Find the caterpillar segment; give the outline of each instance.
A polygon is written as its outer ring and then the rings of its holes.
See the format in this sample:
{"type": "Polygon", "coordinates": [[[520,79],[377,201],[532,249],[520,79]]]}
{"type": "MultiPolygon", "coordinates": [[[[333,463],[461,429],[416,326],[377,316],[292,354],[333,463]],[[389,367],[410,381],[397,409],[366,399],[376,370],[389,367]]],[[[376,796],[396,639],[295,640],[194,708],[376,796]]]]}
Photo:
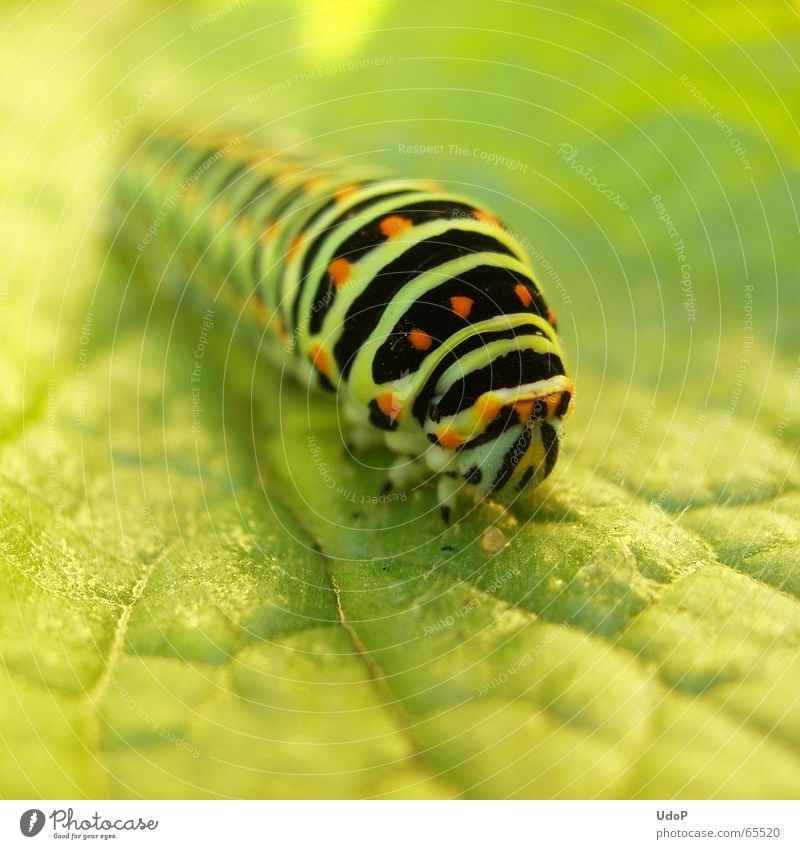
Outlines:
{"type": "Polygon", "coordinates": [[[165,284],[183,288],[187,278],[260,330],[270,327],[298,380],[337,395],[350,429],[349,443],[356,451],[378,441],[398,456],[388,475],[387,487],[406,487],[432,475],[437,476],[439,504],[446,521],[463,487],[480,497],[532,487],[548,477],[558,457],[563,421],[570,411],[575,387],[565,373],[554,313],[545,302],[524,249],[495,217],[468,199],[446,191],[436,182],[397,179],[366,170],[312,164],[301,157],[280,155],[242,138],[158,134],[145,138],[120,173],[115,193],[122,234],[151,266],[171,264],[177,271],[165,284]]]}

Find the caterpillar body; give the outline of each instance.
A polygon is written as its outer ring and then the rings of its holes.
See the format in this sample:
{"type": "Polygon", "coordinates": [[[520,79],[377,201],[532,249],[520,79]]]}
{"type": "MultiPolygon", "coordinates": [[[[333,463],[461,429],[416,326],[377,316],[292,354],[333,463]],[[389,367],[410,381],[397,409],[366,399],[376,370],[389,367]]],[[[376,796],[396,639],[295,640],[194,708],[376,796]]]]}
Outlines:
{"type": "Polygon", "coordinates": [[[555,318],[536,283],[530,261],[517,239],[481,206],[428,181],[396,179],[365,170],[316,165],[234,137],[181,136],[166,133],[146,137],[122,168],[114,189],[122,236],[153,267],[174,254],[185,286],[203,286],[209,297],[227,303],[260,330],[270,326],[299,380],[337,395],[355,448],[382,441],[397,457],[388,474],[387,488],[408,485],[432,474],[437,477],[439,503],[446,522],[459,489],[465,486],[481,496],[538,484],[551,472],[559,452],[563,420],[572,405],[573,383],[565,374],[555,318]]]}

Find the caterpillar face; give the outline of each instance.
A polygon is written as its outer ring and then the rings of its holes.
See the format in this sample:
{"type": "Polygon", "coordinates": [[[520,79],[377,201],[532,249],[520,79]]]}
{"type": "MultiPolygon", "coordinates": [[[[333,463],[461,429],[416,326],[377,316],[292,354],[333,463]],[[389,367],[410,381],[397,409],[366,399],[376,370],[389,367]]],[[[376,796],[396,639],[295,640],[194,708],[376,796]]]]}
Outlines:
{"type": "Polygon", "coordinates": [[[188,272],[199,304],[212,302],[251,323],[259,340],[265,327],[272,328],[286,361],[303,384],[337,394],[353,425],[353,443],[368,444],[365,432],[375,436],[399,456],[388,477],[395,486],[408,483],[409,469],[439,471],[439,500],[445,517],[458,489],[465,483],[482,494],[511,493],[542,481],[551,472],[559,452],[563,420],[570,407],[574,388],[565,373],[555,319],[537,284],[526,252],[514,235],[473,202],[429,181],[389,179],[369,172],[334,173],[300,157],[284,157],[240,137],[186,139],[179,134],[146,138],[122,171],[116,192],[124,238],[158,274],[177,256],[163,288],[182,298],[188,272]]]}
{"type": "MultiPolygon", "coordinates": [[[[488,389],[471,403],[461,405],[462,409],[448,417],[442,414],[443,405],[433,404],[426,425],[428,440],[440,450],[451,454],[449,464],[457,467],[460,477],[483,495],[502,492],[521,492],[526,486],[540,484],[551,472],[557,459],[562,430],[562,419],[568,414],[574,392],[572,382],[563,375],[516,388],[488,389]]],[[[447,398],[447,392],[439,403],[447,398]]]]}

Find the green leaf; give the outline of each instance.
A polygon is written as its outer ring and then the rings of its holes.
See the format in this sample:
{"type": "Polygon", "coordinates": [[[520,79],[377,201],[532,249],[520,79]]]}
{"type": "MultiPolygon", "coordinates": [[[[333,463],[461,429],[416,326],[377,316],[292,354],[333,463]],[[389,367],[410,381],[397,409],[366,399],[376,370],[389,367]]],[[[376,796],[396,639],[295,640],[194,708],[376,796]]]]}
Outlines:
{"type": "Polygon", "coordinates": [[[669,8],[657,3],[538,6],[387,3],[353,19],[288,2],[237,7],[211,20],[213,4],[122,6],[90,26],[79,10],[64,12],[55,26],[34,6],[9,19],[0,110],[4,125],[2,306],[0,558],[0,796],[21,798],[186,797],[796,798],[800,785],[798,531],[800,363],[796,343],[799,168],[795,147],[800,36],[796,12],[772,3],[669,8]],[[259,353],[239,323],[218,308],[202,357],[196,355],[205,300],[173,304],[153,295],[145,275],[108,249],[107,192],[136,124],[197,116],[223,126],[245,121],[288,143],[297,136],[416,175],[435,176],[491,205],[532,248],[544,289],[556,311],[578,393],[564,452],[549,483],[510,507],[486,502],[446,529],[429,486],[377,503],[387,454],[346,455],[333,402],[307,393],[259,353]]]}

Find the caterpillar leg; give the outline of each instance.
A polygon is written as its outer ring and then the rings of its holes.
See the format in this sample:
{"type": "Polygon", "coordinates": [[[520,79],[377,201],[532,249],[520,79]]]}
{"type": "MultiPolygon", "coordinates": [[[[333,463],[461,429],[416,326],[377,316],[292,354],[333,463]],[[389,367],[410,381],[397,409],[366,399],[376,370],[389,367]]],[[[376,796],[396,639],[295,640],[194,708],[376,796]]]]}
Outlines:
{"type": "Polygon", "coordinates": [[[347,451],[353,454],[357,454],[362,453],[370,448],[377,447],[383,444],[382,435],[373,428],[367,425],[354,425],[350,427],[345,444],[347,451]]]}
{"type": "Polygon", "coordinates": [[[398,454],[404,454],[422,460],[422,455],[426,453],[430,447],[422,435],[418,433],[403,431],[396,431],[392,432],[384,432],[383,436],[386,446],[392,451],[398,454]]]}
{"type": "Polygon", "coordinates": [[[438,481],[437,492],[440,511],[445,524],[449,524],[454,507],[456,506],[457,498],[462,483],[457,477],[450,474],[442,474],[438,481]]]}
{"type": "Polygon", "coordinates": [[[373,447],[377,447],[383,444],[383,434],[371,425],[366,418],[362,406],[355,403],[348,397],[343,397],[339,403],[340,418],[347,432],[346,441],[346,448],[350,453],[357,454],[373,447]]]}
{"type": "Polygon", "coordinates": [[[399,458],[388,471],[387,478],[382,490],[382,494],[416,485],[422,481],[428,473],[427,467],[422,458],[418,457],[399,458]]]}

